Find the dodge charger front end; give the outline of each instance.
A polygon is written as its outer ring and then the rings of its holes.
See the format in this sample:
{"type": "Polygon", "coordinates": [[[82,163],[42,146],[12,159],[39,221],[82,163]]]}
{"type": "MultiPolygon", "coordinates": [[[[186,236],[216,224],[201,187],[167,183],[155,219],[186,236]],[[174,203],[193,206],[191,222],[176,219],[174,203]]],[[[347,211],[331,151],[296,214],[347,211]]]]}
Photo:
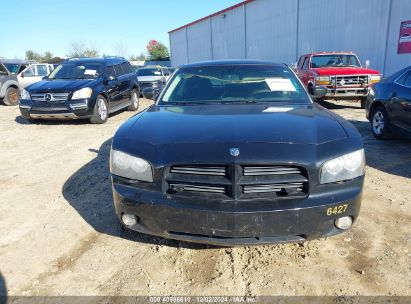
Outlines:
{"type": "Polygon", "coordinates": [[[365,169],[363,143],[359,133],[349,122],[313,103],[295,74],[285,65],[256,61],[218,61],[186,65],[176,72],[158,98],[156,104],[124,123],[114,136],[110,157],[111,178],[116,213],[122,225],[132,230],[173,239],[220,245],[237,245],[296,242],[338,234],[350,228],[359,216],[365,169]]]}

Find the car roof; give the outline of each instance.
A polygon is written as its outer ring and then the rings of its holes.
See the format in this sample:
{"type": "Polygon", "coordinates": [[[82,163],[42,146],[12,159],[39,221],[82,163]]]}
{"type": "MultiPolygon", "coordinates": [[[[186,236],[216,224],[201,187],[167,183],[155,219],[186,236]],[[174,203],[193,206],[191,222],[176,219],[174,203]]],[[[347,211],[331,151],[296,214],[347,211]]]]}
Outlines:
{"type": "Polygon", "coordinates": [[[125,58],[121,57],[116,57],[112,56],[114,57],[76,57],[68,58],[63,62],[81,62],[88,63],[92,62],[99,63],[104,63],[108,66],[119,64],[124,62],[128,62],[125,58]]]}
{"type": "Polygon", "coordinates": [[[193,67],[212,66],[236,65],[268,65],[281,67],[285,67],[287,65],[283,63],[276,63],[271,61],[257,60],[215,60],[213,61],[203,61],[191,63],[181,66],[181,68],[193,67]]]}
{"type": "Polygon", "coordinates": [[[340,51],[338,52],[317,52],[309,53],[301,56],[310,56],[327,55],[357,55],[352,52],[340,51]]]}
{"type": "Polygon", "coordinates": [[[12,59],[11,59],[0,59],[0,62],[4,63],[19,64],[33,64],[38,62],[31,60],[29,60],[12,59]]]}

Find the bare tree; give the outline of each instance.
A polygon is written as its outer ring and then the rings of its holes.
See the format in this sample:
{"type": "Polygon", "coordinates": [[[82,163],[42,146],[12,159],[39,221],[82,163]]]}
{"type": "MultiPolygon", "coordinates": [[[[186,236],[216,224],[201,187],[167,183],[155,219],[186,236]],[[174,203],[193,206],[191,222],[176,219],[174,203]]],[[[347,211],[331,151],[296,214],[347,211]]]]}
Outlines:
{"type": "Polygon", "coordinates": [[[87,46],[85,42],[81,40],[77,41],[75,41],[70,44],[69,51],[68,50],[67,56],[72,57],[97,57],[99,54],[95,47],[89,46],[87,46]]]}
{"type": "Polygon", "coordinates": [[[113,51],[116,56],[120,56],[125,58],[128,57],[128,53],[129,53],[127,48],[124,44],[123,41],[119,41],[113,45],[113,51]]]}

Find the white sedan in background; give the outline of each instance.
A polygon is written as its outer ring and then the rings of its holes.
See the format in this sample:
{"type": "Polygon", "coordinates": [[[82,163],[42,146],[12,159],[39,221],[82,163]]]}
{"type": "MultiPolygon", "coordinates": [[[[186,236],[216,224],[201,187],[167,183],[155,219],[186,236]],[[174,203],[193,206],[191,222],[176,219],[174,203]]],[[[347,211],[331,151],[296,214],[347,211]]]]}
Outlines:
{"type": "Polygon", "coordinates": [[[54,68],[55,67],[51,64],[32,64],[17,75],[18,81],[21,89],[22,89],[36,82],[40,81],[43,77],[48,76],[54,68]]]}

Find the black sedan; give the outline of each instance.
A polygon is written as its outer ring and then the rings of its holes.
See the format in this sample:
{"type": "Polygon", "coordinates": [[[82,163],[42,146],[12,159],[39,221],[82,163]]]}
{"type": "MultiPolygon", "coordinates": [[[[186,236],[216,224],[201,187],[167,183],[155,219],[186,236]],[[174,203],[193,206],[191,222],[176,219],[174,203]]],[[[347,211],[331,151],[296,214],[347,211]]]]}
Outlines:
{"type": "MultiPolygon", "coordinates": [[[[116,213],[122,225],[128,229],[174,239],[221,245],[230,245],[296,242],[338,234],[350,228],[359,215],[365,170],[363,143],[360,134],[349,122],[313,103],[300,81],[286,65],[259,61],[219,61],[190,64],[178,69],[158,97],[155,105],[124,123],[114,136],[110,158],[111,179],[116,213]]],[[[315,95],[321,97],[325,92],[325,88],[317,88],[315,95]]],[[[153,96],[152,89],[145,89],[145,96],[153,96]]]]}
{"type": "Polygon", "coordinates": [[[411,67],[408,67],[381,81],[373,86],[368,95],[366,107],[366,115],[370,122],[372,132],[377,139],[388,139],[394,134],[405,137],[411,138],[411,67]]]}

